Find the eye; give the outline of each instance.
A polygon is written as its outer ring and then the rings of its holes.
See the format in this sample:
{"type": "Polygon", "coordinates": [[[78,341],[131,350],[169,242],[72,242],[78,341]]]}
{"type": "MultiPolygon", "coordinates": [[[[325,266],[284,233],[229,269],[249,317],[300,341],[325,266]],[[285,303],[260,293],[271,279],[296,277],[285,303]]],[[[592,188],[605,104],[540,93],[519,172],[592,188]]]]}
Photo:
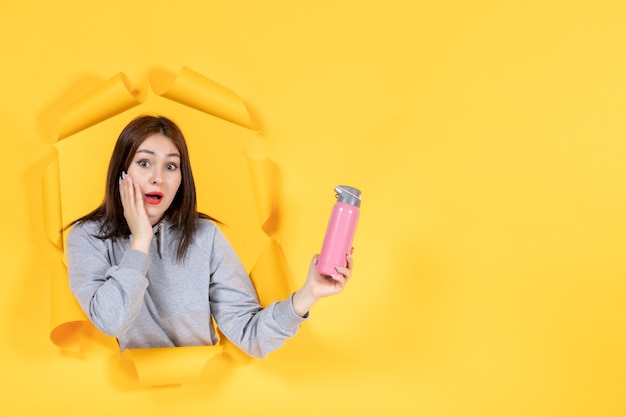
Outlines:
{"type": "Polygon", "coordinates": [[[176,164],[172,163],[170,163],[166,165],[166,169],[172,171],[177,169],[178,168],[176,164]]]}
{"type": "Polygon", "coordinates": [[[148,167],[150,166],[150,162],[147,160],[141,160],[137,162],[138,165],[142,167],[148,167]]]}

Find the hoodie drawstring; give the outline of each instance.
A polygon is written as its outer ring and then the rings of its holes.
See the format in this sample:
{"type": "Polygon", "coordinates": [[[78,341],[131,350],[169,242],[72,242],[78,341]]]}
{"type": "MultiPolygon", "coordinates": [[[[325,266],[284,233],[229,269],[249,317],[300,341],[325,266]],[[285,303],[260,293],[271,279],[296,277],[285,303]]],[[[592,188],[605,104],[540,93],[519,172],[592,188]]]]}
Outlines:
{"type": "Polygon", "coordinates": [[[157,238],[157,248],[158,254],[160,259],[163,259],[162,252],[164,235],[163,230],[163,226],[164,226],[163,222],[158,223],[157,238]]]}

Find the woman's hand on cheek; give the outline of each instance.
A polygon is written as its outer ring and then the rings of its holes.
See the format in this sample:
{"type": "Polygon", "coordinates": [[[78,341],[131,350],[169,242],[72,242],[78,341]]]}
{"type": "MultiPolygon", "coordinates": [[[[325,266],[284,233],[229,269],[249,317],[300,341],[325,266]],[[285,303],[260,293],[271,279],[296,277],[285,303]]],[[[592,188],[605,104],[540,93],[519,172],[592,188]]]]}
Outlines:
{"type": "Polygon", "coordinates": [[[145,210],[143,200],[143,194],[139,185],[133,181],[131,177],[124,172],[120,178],[120,197],[124,211],[124,215],[132,235],[131,248],[139,250],[148,253],[153,234],[152,226],[145,210]]]}

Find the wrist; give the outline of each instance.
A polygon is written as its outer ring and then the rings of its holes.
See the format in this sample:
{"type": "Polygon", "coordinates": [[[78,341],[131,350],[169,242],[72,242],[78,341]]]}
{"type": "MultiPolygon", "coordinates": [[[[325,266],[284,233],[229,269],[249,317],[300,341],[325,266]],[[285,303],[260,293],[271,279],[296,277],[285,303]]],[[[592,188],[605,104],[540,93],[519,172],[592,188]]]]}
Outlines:
{"type": "Polygon", "coordinates": [[[150,239],[144,238],[136,238],[133,236],[131,241],[130,248],[131,249],[139,250],[140,251],[146,253],[144,254],[149,254],[149,250],[151,242],[151,236],[150,239]]]}
{"type": "Polygon", "coordinates": [[[294,312],[301,317],[306,316],[310,309],[319,299],[312,294],[305,285],[304,287],[294,293],[292,297],[292,301],[294,312]]]}

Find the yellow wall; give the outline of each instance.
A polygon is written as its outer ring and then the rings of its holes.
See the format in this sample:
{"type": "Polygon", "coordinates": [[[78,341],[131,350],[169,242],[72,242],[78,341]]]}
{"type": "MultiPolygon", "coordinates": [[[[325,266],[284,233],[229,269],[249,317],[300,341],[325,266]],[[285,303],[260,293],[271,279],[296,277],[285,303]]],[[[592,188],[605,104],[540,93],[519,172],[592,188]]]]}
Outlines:
{"type": "Polygon", "coordinates": [[[0,415],[208,415],[345,415],[347,411],[430,416],[618,416],[626,414],[625,307],[626,179],[626,7],[621,0],[547,1],[314,1],[80,1],[32,2],[0,1],[0,112],[5,173],[3,186],[0,299],[0,415]],[[340,182],[363,189],[362,217],[357,231],[354,278],[344,293],[317,305],[298,336],[263,361],[222,354],[209,362],[198,381],[177,386],[144,388],[122,373],[120,359],[107,340],[94,333],[83,339],[80,353],[65,352],[50,342],[50,270],[54,260],[44,232],[40,178],[53,157],[48,137],[69,101],[121,71],[140,86],[157,66],[175,72],[185,65],[238,92],[262,127],[255,139],[278,167],[278,219],[272,232],[282,248],[294,288],[303,281],[310,256],[319,249],[333,199],[332,187],[340,182]]]}

